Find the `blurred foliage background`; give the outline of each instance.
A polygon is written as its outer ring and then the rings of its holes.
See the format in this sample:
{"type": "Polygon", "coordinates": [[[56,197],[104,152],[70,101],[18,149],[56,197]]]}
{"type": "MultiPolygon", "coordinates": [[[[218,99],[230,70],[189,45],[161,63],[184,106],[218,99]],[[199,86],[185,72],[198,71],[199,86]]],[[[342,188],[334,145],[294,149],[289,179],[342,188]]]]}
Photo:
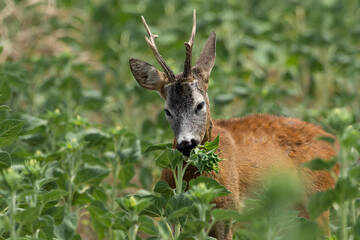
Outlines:
{"type": "Polygon", "coordinates": [[[144,15],[154,32],[159,35],[157,42],[159,50],[175,72],[181,71],[185,54],[183,43],[189,38],[192,21],[192,10],[197,9],[197,31],[194,53],[195,61],[212,29],[217,33],[217,57],[210,84],[209,95],[212,105],[212,112],[215,118],[231,118],[259,112],[299,117],[316,123],[324,121],[324,110],[340,107],[352,112],[356,120],[360,120],[360,83],[359,79],[360,65],[360,4],[357,0],[339,1],[334,0],[312,1],[174,1],[147,1],[92,0],[73,1],[39,0],[19,1],[7,0],[0,3],[0,44],[2,51],[0,57],[1,89],[12,88],[12,95],[1,96],[0,102],[9,103],[16,112],[27,112],[33,114],[40,114],[56,108],[75,114],[81,113],[90,117],[91,121],[129,127],[143,138],[156,142],[171,136],[162,111],[162,99],[155,93],[141,89],[131,75],[128,65],[129,58],[137,58],[158,66],[144,39],[145,31],[139,16],[144,15]]]}
{"type": "MultiPolygon", "coordinates": [[[[318,0],[288,1],[230,0],[226,1],[140,0],[5,0],[0,2],[0,104],[10,105],[12,113],[0,111],[0,118],[15,117],[34,123],[32,116],[42,116],[57,109],[69,116],[80,116],[95,125],[130,129],[141,141],[142,149],[149,144],[172,141],[172,132],[165,119],[163,111],[163,100],[156,93],[142,89],[132,76],[128,64],[129,58],[137,58],[159,67],[144,39],[146,32],[139,16],[145,17],[153,33],[158,34],[157,45],[160,52],[175,73],[182,71],[185,54],[184,42],[188,40],[192,25],[192,10],[197,10],[197,31],[193,57],[195,62],[210,32],[214,30],[217,35],[217,59],[210,79],[209,94],[213,118],[224,118],[239,117],[252,113],[267,113],[300,118],[319,125],[333,133],[337,133],[332,119],[343,119],[344,123],[339,127],[360,122],[360,2],[356,0],[318,0]]],[[[153,160],[144,158],[138,167],[147,178],[140,183],[142,188],[151,189],[153,185],[152,177],[159,178],[159,170],[154,170],[153,160]]],[[[39,145],[35,144],[31,151],[35,152],[39,145]]],[[[12,156],[16,160],[22,154],[12,156]]],[[[15,147],[8,152],[16,152],[15,147]]]]}

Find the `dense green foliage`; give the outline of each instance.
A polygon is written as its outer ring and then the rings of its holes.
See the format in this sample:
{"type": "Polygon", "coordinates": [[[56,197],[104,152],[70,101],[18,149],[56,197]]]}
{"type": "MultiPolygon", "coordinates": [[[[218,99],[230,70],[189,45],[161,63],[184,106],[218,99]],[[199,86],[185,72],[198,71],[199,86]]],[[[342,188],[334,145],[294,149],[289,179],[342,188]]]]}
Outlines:
{"type": "MultiPolygon", "coordinates": [[[[284,1],[220,1],[80,0],[45,1],[7,0],[0,3],[0,238],[51,239],[134,239],[137,232],[166,239],[172,238],[170,224],[175,224],[175,237],[182,239],[193,236],[203,239],[209,228],[205,220],[233,220],[236,224],[235,239],[314,239],[321,234],[313,221],[297,218],[297,213],[291,207],[298,198],[297,185],[286,176],[273,177],[256,198],[247,201],[243,212],[212,210],[210,202],[217,196],[225,194],[226,190],[204,179],[193,180],[189,193],[184,193],[185,185],[179,178],[177,189],[172,189],[163,181],[158,182],[161,167],[174,167],[184,163],[176,151],[168,149],[161,153],[142,153],[150,145],[171,141],[172,133],[164,117],[162,99],[155,93],[140,88],[130,73],[128,62],[129,58],[137,58],[158,66],[144,39],[145,32],[139,15],[144,15],[153,32],[158,35],[157,44],[160,52],[176,73],[181,71],[185,54],[184,42],[188,40],[190,34],[193,8],[197,10],[197,32],[193,55],[195,60],[212,29],[217,33],[217,60],[210,79],[209,94],[213,119],[237,117],[253,113],[269,113],[300,118],[319,125],[339,138],[341,149],[338,159],[327,162],[317,159],[305,166],[317,170],[329,170],[337,162],[341,164],[341,172],[334,189],[315,195],[308,204],[312,220],[329,207],[331,208],[331,230],[335,239],[360,239],[360,168],[359,164],[360,142],[360,2],[356,0],[284,1]]],[[[153,146],[150,150],[165,149],[168,144],[153,146]]],[[[201,154],[212,156],[215,163],[216,155],[199,149],[201,154]]],[[[201,156],[193,157],[201,171],[201,156]]]]}

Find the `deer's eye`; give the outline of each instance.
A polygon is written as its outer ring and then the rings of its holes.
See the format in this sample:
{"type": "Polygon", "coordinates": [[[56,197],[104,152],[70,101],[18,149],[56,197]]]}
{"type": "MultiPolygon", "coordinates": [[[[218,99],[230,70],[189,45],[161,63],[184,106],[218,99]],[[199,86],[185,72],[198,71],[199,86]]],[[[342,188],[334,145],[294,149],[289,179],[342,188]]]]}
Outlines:
{"type": "Polygon", "coordinates": [[[203,109],[205,103],[203,102],[202,102],[198,104],[196,108],[196,113],[201,110],[203,109]]]}
{"type": "Polygon", "coordinates": [[[169,110],[165,109],[164,110],[166,115],[170,117],[172,116],[169,110]]]}

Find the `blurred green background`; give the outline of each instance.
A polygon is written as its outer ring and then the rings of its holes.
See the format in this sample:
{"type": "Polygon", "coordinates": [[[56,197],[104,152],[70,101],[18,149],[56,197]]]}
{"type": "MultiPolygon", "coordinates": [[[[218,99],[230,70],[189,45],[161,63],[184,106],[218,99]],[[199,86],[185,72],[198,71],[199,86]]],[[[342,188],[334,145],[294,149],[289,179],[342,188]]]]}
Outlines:
{"type": "Polygon", "coordinates": [[[213,118],[237,117],[258,112],[298,117],[312,122],[325,124],[327,110],[339,107],[351,112],[357,122],[360,118],[360,80],[360,4],[358,0],[288,1],[158,1],[80,0],[19,1],[8,0],[0,2],[0,44],[2,51],[0,58],[0,89],[11,89],[13,93],[0,96],[0,102],[9,104],[15,112],[38,114],[57,108],[68,113],[85,115],[95,122],[130,128],[141,137],[156,142],[172,137],[163,115],[162,107],[163,101],[155,92],[147,91],[138,86],[130,72],[128,62],[129,58],[138,58],[159,67],[144,39],[146,32],[139,16],[144,15],[153,32],[158,35],[157,44],[160,52],[176,73],[182,70],[185,55],[184,42],[188,40],[191,30],[193,9],[197,9],[197,32],[194,50],[194,63],[212,29],[217,33],[217,57],[209,89],[213,118]]]}
{"type": "MultiPolygon", "coordinates": [[[[14,162],[21,163],[27,158],[37,157],[39,149],[47,154],[48,161],[55,165],[60,159],[62,142],[75,135],[79,126],[85,126],[85,130],[79,131],[80,139],[90,140],[90,145],[97,141],[101,142],[106,134],[100,132],[88,138],[87,128],[107,129],[105,133],[114,132],[111,136],[116,136],[118,129],[128,129],[136,135],[131,135],[132,150],[123,149],[123,155],[134,159],[124,171],[119,173],[120,187],[111,185],[111,181],[96,184],[95,188],[113,189],[111,201],[119,195],[141,189],[151,190],[159,175],[159,169],[154,167],[154,156],[140,157],[140,144],[142,149],[151,144],[172,141],[173,135],[163,113],[163,99],[156,93],[141,88],[132,76],[128,64],[130,58],[140,59],[160,68],[144,39],[146,32],[139,16],[144,15],[153,33],[159,35],[156,41],[160,53],[176,73],[182,71],[185,55],[184,42],[188,40],[191,32],[193,8],[197,10],[197,31],[193,53],[194,63],[212,30],[217,33],[217,58],[212,73],[208,90],[213,118],[241,117],[253,113],[268,113],[299,118],[319,125],[340,137],[347,125],[360,123],[360,2],[356,0],[305,0],[301,1],[219,0],[197,1],[174,0],[127,0],[1,0],[0,5],[0,105],[5,104],[12,108],[13,112],[0,111],[0,119],[11,118],[22,119],[26,121],[19,143],[6,148],[12,155],[14,162]]],[[[349,143],[341,136],[345,148],[342,159],[347,159],[343,166],[343,176],[350,167],[358,164],[358,153],[353,146],[359,146],[358,138],[349,143]]],[[[116,145],[108,141],[106,147],[101,146],[94,150],[87,146],[81,149],[84,153],[95,152],[104,160],[105,150],[117,152],[116,145]]],[[[102,223],[104,214],[97,220],[89,207],[95,226],[102,223]]],[[[104,204],[108,201],[94,195],[103,204],[104,212],[109,212],[104,204]]],[[[109,227],[104,225],[97,229],[98,234],[109,227]]],[[[355,199],[352,214],[356,216],[355,199]]],[[[46,170],[48,163],[40,162],[46,170]]],[[[112,172],[112,165],[108,163],[102,167],[108,166],[112,172]]],[[[113,137],[113,142],[117,144],[117,137],[113,137]]],[[[59,184],[51,188],[57,189],[59,184]]]]}

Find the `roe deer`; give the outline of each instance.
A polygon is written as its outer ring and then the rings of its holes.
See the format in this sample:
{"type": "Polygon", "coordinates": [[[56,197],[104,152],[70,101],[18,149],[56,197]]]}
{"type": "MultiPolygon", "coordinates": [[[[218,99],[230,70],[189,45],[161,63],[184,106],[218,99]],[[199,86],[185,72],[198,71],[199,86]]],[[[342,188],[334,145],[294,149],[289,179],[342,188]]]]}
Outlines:
{"type": "MultiPolygon", "coordinates": [[[[258,183],[258,180],[270,170],[275,169],[284,169],[294,171],[305,187],[304,200],[299,204],[300,216],[310,218],[305,208],[306,200],[314,193],[325,190],[334,186],[335,181],[327,171],[312,171],[299,165],[315,158],[329,159],[336,155],[336,150],[330,143],[315,140],[319,136],[325,136],[336,139],[333,135],[326,132],[317,126],[297,119],[261,114],[226,120],[211,120],[210,107],[207,91],[210,74],[215,62],[216,34],[212,32],[205,45],[195,66],[191,67],[191,58],[196,29],[196,18],[194,10],[192,32],[189,42],[185,42],[186,55],[183,73],[175,75],[159,53],[154,40],[159,36],[152,34],[144,18],[142,20],[148,34],[145,38],[164,72],[159,71],[153,66],[141,60],[135,59],[130,59],[129,64],[133,75],[139,84],[144,88],[157,91],[165,100],[164,111],[175,137],[172,145],[187,157],[191,150],[197,146],[211,140],[220,134],[219,148],[220,158],[225,160],[219,163],[219,175],[213,174],[211,175],[232,193],[216,199],[215,203],[218,208],[238,208],[243,200],[249,193],[249,189],[258,183]]],[[[230,224],[220,223],[215,226],[210,234],[218,239],[233,239],[230,224]]],[[[328,224],[329,211],[326,211],[317,219],[325,234],[330,235],[328,224]]],[[[164,169],[160,179],[167,181],[171,187],[176,188],[171,170],[164,169]]],[[[188,167],[184,178],[187,182],[198,176],[196,167],[188,167]]],[[[340,168],[336,165],[334,169],[336,174],[340,168]]]]}

